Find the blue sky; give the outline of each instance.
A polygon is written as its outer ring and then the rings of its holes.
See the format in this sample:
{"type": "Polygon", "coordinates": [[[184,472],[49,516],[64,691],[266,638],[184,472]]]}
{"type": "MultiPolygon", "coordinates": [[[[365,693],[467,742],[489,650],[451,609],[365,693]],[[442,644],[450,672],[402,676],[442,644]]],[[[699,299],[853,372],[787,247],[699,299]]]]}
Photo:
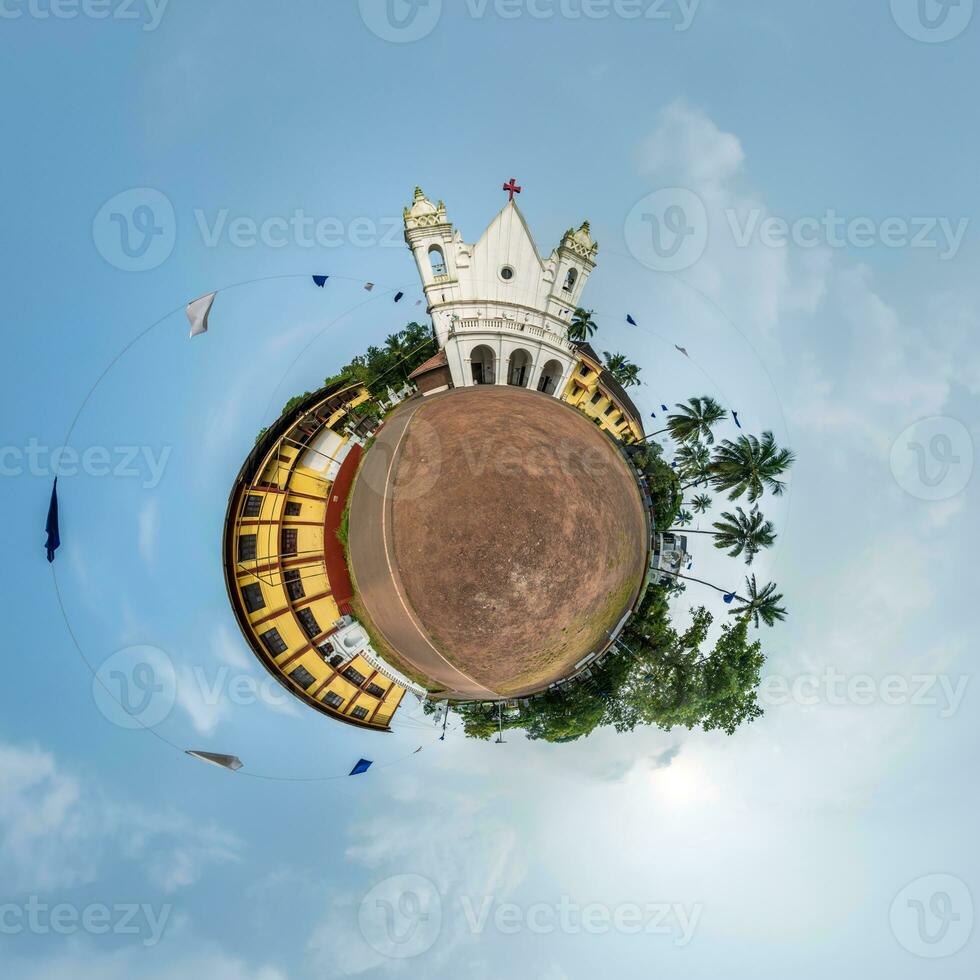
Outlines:
{"type": "MultiPolygon", "coordinates": [[[[15,977],[234,978],[440,976],[567,978],[646,975],[975,977],[978,955],[968,894],[978,889],[976,750],[973,445],[978,435],[977,240],[976,25],[971,0],[947,14],[956,36],[936,44],[909,2],[638,4],[672,19],[622,17],[637,4],[433,4],[418,11],[418,40],[378,36],[384,4],[108,3],[109,18],[7,0],[0,28],[6,119],[3,280],[7,314],[2,468],[6,678],[0,692],[0,963],[15,977]],[[357,351],[405,324],[420,289],[396,226],[417,182],[445,203],[466,240],[475,240],[506,199],[499,186],[512,175],[525,187],[519,202],[543,252],[586,217],[601,250],[585,299],[599,312],[598,349],[626,349],[643,368],[643,410],[705,392],[735,408],[749,431],[770,427],[799,454],[788,498],[764,503],[782,535],[757,572],[780,582],[792,617],[767,635],[767,716],[733,737],[682,732],[601,733],[572,746],[468,744],[456,731],[442,744],[411,713],[385,738],[348,731],[276,698],[236,632],[220,580],[219,541],[227,490],[256,432],[292,393],[314,386],[357,351]],[[124,669],[148,645],[168,678],[156,737],[120,727],[94,692],[91,668],[124,669]],[[107,374],[81,413],[70,444],[89,455],[89,474],[61,477],[63,547],[55,564],[68,627],[42,549],[51,460],[93,383],[130,339],[160,320],[107,374]],[[667,272],[629,217],[685,199],[697,255],[667,272]],[[31,902],[78,910],[135,903],[137,931],[29,924],[31,902]],[[127,259],[111,216],[162,199],[161,230],[145,255],[127,259]],[[199,294],[240,282],[218,296],[208,337],[189,343],[181,306],[199,294]],[[234,777],[186,759],[184,746],[239,753],[248,767],[234,777]],[[407,941],[387,944],[376,913],[387,901],[407,941]],[[380,767],[359,780],[329,779],[364,754],[380,767]],[[598,906],[591,931],[560,913],[598,906]],[[333,275],[322,293],[306,276],[333,275]],[[645,928],[627,927],[634,906],[645,928]]],[[[694,569],[735,587],[743,569],[699,547],[694,569]]],[[[721,616],[715,597],[691,591],[676,612],[699,600],[721,616]]]]}

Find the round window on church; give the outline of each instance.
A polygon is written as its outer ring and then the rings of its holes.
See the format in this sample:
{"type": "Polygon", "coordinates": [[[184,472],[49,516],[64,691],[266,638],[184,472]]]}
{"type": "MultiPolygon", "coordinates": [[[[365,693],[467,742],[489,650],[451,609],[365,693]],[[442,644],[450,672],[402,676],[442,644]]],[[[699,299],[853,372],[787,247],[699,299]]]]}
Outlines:
{"type": "Polygon", "coordinates": [[[513,268],[508,265],[506,265],[500,269],[500,278],[506,282],[512,281],[515,275],[513,268]]]}

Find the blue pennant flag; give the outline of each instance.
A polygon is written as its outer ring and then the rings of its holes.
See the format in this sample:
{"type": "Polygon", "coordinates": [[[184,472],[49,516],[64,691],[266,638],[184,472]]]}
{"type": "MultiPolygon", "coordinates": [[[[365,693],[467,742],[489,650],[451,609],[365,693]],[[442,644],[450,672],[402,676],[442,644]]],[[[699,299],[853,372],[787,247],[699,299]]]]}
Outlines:
{"type": "Polygon", "coordinates": [[[404,294],[404,293],[400,291],[395,294],[394,298],[394,302],[397,303],[403,298],[404,294]]]}
{"type": "Polygon", "coordinates": [[[362,758],[354,766],[349,775],[351,776],[366,773],[373,763],[371,760],[366,760],[362,758]]]}
{"type": "Polygon", "coordinates": [[[313,275],[312,278],[316,286],[320,288],[324,288],[325,284],[329,277],[328,275],[313,275]]]}
{"type": "Polygon", "coordinates": [[[652,418],[656,419],[657,417],[655,412],[651,412],[651,418],[652,418]]]}
{"type": "Polygon", "coordinates": [[[661,409],[664,413],[665,412],[669,411],[668,407],[665,403],[661,405],[661,409]]]}
{"type": "Polygon", "coordinates": [[[56,551],[60,546],[59,516],[57,490],[57,476],[54,481],[47,518],[46,527],[47,539],[46,543],[47,559],[49,563],[54,561],[56,551]]]}
{"type": "Polygon", "coordinates": [[[735,593],[728,593],[723,596],[725,604],[731,604],[735,598],[735,593]]]}
{"type": "Polygon", "coordinates": [[[737,411],[732,410],[731,414],[736,425],[740,429],[742,429],[742,426],[739,420],[737,411]]]}
{"type": "Polygon", "coordinates": [[[634,318],[629,314],[627,314],[626,319],[628,324],[635,326],[638,325],[634,318]]]}

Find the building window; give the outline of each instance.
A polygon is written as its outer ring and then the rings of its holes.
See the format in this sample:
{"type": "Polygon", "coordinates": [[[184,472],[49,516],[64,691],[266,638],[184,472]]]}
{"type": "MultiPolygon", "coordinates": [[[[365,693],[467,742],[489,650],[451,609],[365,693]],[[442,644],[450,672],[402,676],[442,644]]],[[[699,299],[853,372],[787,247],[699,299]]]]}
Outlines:
{"type": "Polygon", "coordinates": [[[563,288],[566,291],[572,291],[577,280],[577,271],[571,268],[567,274],[563,288]]]}
{"type": "Polygon", "coordinates": [[[264,598],[261,587],[258,583],[252,583],[242,587],[242,596],[246,609],[251,613],[264,608],[266,604],[264,598]]]}
{"type": "Polygon", "coordinates": [[[281,533],[281,543],[280,554],[284,556],[290,556],[298,554],[298,529],[283,529],[281,533]]]}
{"type": "Polygon", "coordinates": [[[305,592],[300,571],[295,569],[285,571],[284,580],[288,596],[291,600],[296,601],[305,597],[305,592]]]}
{"type": "Polygon", "coordinates": [[[298,685],[305,689],[309,688],[313,684],[315,683],[316,679],[304,666],[297,666],[289,675],[298,685]]]}
{"type": "Polygon", "coordinates": [[[371,683],[365,688],[366,692],[372,696],[380,699],[384,697],[385,690],[375,683],[371,683]]]}
{"type": "Polygon", "coordinates": [[[334,691],[327,691],[322,698],[323,702],[336,709],[340,709],[344,703],[344,699],[334,691]]]}
{"type": "Polygon", "coordinates": [[[615,410],[615,404],[611,402],[606,408],[604,414],[609,417],[615,410]]]}
{"type": "Polygon", "coordinates": [[[506,265],[501,268],[499,275],[504,282],[509,282],[513,280],[515,276],[514,270],[510,265],[506,265]]]}
{"type": "Polygon", "coordinates": [[[334,654],[329,657],[329,662],[330,666],[336,668],[340,666],[343,662],[343,658],[339,654],[334,654]]]}
{"type": "Polygon", "coordinates": [[[320,634],[322,631],[314,615],[309,608],[297,611],[297,616],[308,638],[312,639],[320,634]]]}
{"type": "Polygon", "coordinates": [[[285,652],[288,648],[277,629],[273,628],[261,634],[260,639],[271,656],[275,657],[285,652]]]}
{"type": "Polygon", "coordinates": [[[583,377],[587,377],[591,374],[591,369],[587,365],[583,364],[580,369],[580,375],[583,377]]]}
{"type": "Polygon", "coordinates": [[[429,250],[428,254],[433,276],[442,276],[447,274],[443,251],[437,246],[432,246],[429,250]]]}
{"type": "Polygon", "coordinates": [[[245,501],[242,514],[247,518],[256,518],[261,514],[262,500],[261,495],[249,494],[245,501]]]}
{"type": "Polygon", "coordinates": [[[239,562],[256,560],[257,554],[257,536],[253,534],[248,535],[240,535],[238,539],[238,546],[237,553],[239,562]]]}
{"type": "Polygon", "coordinates": [[[351,713],[352,716],[360,720],[366,719],[369,713],[367,709],[363,707],[359,706],[353,709],[351,713]]]}
{"type": "Polygon", "coordinates": [[[597,391],[593,394],[590,404],[595,405],[599,403],[603,396],[602,396],[601,392],[597,391]]]}
{"type": "Polygon", "coordinates": [[[344,676],[358,686],[362,685],[366,679],[364,675],[357,671],[353,666],[348,666],[343,672],[344,676]]]}
{"type": "Polygon", "coordinates": [[[285,516],[290,517],[295,517],[300,516],[302,508],[301,504],[297,502],[288,502],[285,507],[285,516]]]}

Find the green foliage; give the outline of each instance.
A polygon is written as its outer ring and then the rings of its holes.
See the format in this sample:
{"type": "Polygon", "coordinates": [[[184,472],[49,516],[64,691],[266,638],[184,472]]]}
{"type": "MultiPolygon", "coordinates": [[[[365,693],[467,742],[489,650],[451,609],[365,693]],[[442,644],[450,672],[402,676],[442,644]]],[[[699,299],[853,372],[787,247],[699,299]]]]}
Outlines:
{"type": "Polygon", "coordinates": [[[593,311],[581,308],[577,308],[575,311],[567,332],[569,339],[573,341],[585,342],[596,332],[597,326],[593,319],[593,311]]]}
{"type": "Polygon", "coordinates": [[[614,378],[625,388],[639,384],[640,367],[626,358],[622,353],[612,353],[604,350],[603,355],[606,367],[614,378]]]}
{"type": "Polygon", "coordinates": [[[365,354],[355,356],[351,362],[342,369],[341,376],[363,384],[382,394],[388,385],[397,388],[406,381],[412,372],[436,352],[437,347],[430,328],[413,321],[403,330],[388,337],[384,346],[369,346],[365,354]]]}

